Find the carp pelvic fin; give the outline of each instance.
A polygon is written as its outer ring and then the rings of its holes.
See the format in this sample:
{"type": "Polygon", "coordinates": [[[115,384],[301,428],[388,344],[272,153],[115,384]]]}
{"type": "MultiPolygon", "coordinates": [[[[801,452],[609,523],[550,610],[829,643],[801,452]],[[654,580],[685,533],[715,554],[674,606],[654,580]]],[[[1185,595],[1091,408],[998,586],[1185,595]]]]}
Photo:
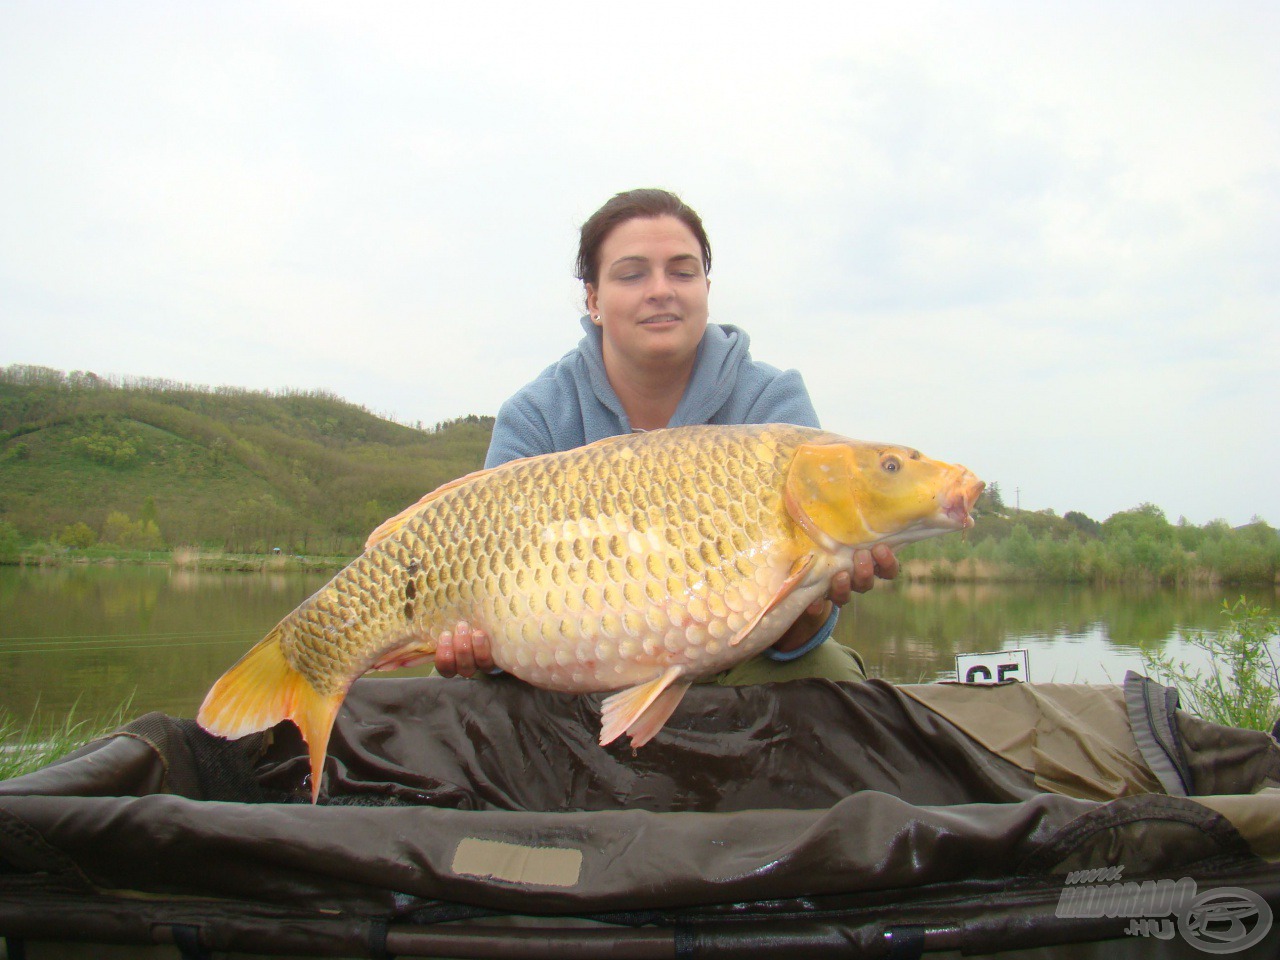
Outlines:
{"type": "Polygon", "coordinates": [[[435,638],[424,633],[415,631],[404,641],[393,645],[378,654],[376,659],[369,668],[369,671],[387,671],[410,667],[434,658],[437,642],[435,638]]]}
{"type": "Polygon", "coordinates": [[[343,699],[343,694],[326,696],[316,691],[307,680],[287,662],[280,644],[280,629],[276,627],[213,685],[198,712],[198,722],[211,733],[233,739],[267,729],[287,719],[296,725],[308,746],[312,781],[311,785],[312,803],[317,801],[331,729],[343,699]]]}
{"type": "Polygon", "coordinates": [[[654,737],[673,713],[690,686],[690,681],[677,681],[681,673],[680,668],[672,666],[655,680],[616,693],[603,700],[602,725],[599,743],[603,746],[614,741],[625,732],[630,736],[633,748],[642,746],[654,737]]]}

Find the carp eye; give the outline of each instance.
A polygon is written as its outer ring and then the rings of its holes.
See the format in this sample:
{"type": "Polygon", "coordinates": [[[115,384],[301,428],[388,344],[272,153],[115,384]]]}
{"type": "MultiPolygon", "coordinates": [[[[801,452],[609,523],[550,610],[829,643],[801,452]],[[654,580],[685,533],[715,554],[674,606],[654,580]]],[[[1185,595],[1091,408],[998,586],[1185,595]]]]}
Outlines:
{"type": "Polygon", "coordinates": [[[888,455],[881,462],[882,469],[890,473],[894,473],[901,469],[902,464],[899,458],[894,455],[888,455]]]}

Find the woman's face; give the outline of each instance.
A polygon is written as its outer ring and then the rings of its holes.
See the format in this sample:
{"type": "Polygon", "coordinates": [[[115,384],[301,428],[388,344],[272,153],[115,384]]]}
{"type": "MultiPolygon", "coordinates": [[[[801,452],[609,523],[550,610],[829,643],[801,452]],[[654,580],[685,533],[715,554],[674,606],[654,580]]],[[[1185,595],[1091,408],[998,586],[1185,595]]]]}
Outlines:
{"type": "Polygon", "coordinates": [[[707,324],[709,281],[703,269],[701,247],[688,226],[673,216],[634,218],[619,225],[608,234],[600,247],[598,285],[587,284],[587,307],[594,321],[603,328],[606,367],[620,360],[628,366],[691,365],[707,324]]]}

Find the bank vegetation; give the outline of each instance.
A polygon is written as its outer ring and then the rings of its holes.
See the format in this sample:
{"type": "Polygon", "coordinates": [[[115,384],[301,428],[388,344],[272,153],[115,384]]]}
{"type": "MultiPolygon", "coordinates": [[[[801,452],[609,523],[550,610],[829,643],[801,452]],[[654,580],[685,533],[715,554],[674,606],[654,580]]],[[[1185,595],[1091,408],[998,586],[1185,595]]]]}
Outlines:
{"type": "Polygon", "coordinates": [[[1171,586],[1280,583],[1280,534],[1260,517],[1245,525],[1234,528],[1221,519],[1197,526],[1182,518],[1172,523],[1160,508],[1147,502],[1099,521],[1073,510],[1059,517],[1053,510],[1021,511],[1005,506],[996,483],[979,500],[977,526],[962,537],[954,535],[910,545],[899,552],[905,578],[938,581],[1040,581],[1096,584],[1147,583],[1171,586]]]}
{"type": "MultiPolygon", "coordinates": [[[[400,423],[322,391],[255,391],[144,379],[111,379],[84,372],[15,365],[0,369],[0,563],[151,562],[236,570],[339,567],[360,551],[368,531],[436,486],[481,467],[494,421],[473,414],[429,427],[400,423]]],[[[905,579],[1190,584],[1276,583],[1280,566],[1280,534],[1261,519],[1235,529],[1220,519],[1201,526],[1169,520],[1159,508],[1146,503],[1099,521],[1079,512],[1023,511],[1007,507],[994,483],[978,505],[979,522],[972,531],[915,544],[900,550],[905,579]]]]}

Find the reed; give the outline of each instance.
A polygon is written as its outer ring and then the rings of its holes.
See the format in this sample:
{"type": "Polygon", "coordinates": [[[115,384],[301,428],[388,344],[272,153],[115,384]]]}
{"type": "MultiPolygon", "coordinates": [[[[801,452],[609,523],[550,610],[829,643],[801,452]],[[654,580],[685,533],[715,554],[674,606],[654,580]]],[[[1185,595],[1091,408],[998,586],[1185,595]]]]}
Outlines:
{"type": "Polygon", "coordinates": [[[108,715],[95,717],[76,717],[76,705],[61,719],[39,719],[36,707],[25,721],[20,720],[7,708],[0,706],[0,780],[10,779],[38,769],[121,727],[129,714],[133,700],[131,696],[108,715]]]}

